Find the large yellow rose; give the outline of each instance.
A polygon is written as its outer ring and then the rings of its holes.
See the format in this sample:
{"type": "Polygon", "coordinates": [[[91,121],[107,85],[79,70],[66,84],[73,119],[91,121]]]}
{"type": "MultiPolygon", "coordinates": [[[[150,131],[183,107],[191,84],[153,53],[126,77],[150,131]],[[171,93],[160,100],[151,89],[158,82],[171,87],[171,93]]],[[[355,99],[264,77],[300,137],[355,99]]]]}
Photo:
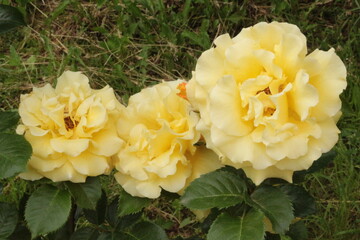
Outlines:
{"type": "Polygon", "coordinates": [[[33,149],[33,154],[28,163],[28,170],[20,175],[23,179],[34,180],[46,177],[54,181],[61,181],[84,182],[87,176],[97,176],[111,171],[112,166],[110,157],[119,151],[122,140],[118,137],[116,129],[116,122],[123,107],[117,100],[114,94],[113,89],[107,86],[99,90],[90,89],[88,78],[80,72],[65,71],[58,80],[55,90],[48,84],[40,88],[34,88],[32,93],[21,96],[19,111],[22,123],[17,128],[18,134],[25,134],[25,138],[29,141],[33,149]]]}
{"type": "Polygon", "coordinates": [[[195,130],[195,126],[198,121],[198,115],[192,111],[191,106],[181,91],[184,87],[184,82],[180,80],[176,81],[161,83],[149,88],[144,89],[140,92],[130,97],[128,105],[123,115],[118,122],[118,131],[119,135],[125,142],[117,155],[117,161],[114,165],[119,172],[115,174],[116,179],[128,193],[134,196],[153,198],[159,197],[162,188],[170,192],[180,192],[190,181],[204,173],[217,169],[221,166],[218,156],[211,151],[203,147],[196,147],[194,144],[200,139],[200,134],[195,130]]]}
{"type": "Polygon", "coordinates": [[[200,111],[201,119],[196,127],[204,135],[208,147],[214,150],[221,156],[223,163],[239,168],[243,168],[247,175],[258,185],[266,178],[274,177],[282,178],[291,182],[293,171],[306,169],[325,152],[329,151],[337,141],[339,131],[335,124],[340,114],[341,102],[338,95],[346,88],[346,70],[344,64],[331,48],[329,51],[316,50],[307,55],[306,38],[295,25],[275,22],[269,23],[260,22],[252,27],[243,29],[236,37],[232,38],[227,34],[219,36],[214,42],[216,46],[204,52],[198,60],[195,70],[187,88],[187,95],[191,103],[200,111]]]}

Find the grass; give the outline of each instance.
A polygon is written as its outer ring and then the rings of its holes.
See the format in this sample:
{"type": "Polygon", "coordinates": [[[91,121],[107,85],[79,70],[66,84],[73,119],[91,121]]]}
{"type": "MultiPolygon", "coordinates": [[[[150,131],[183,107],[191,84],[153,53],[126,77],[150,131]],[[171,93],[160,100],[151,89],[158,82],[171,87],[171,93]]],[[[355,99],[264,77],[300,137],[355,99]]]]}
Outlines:
{"type": "MultiPolygon", "coordinates": [[[[309,52],[317,48],[324,50],[333,47],[344,62],[348,71],[348,87],[342,95],[343,105],[343,115],[338,125],[342,131],[339,142],[335,148],[338,154],[334,162],[327,169],[309,176],[305,186],[317,200],[318,212],[306,220],[310,231],[310,239],[337,240],[355,240],[360,238],[360,67],[360,30],[360,1],[356,0],[264,0],[226,1],[206,0],[184,1],[176,0],[154,1],[149,0],[97,1],[51,0],[43,1],[18,0],[0,2],[19,7],[26,15],[28,26],[0,36],[0,109],[4,110],[18,108],[19,94],[29,92],[33,85],[39,86],[48,83],[54,83],[59,75],[65,70],[81,70],[91,79],[92,86],[98,88],[109,84],[114,88],[119,98],[125,103],[129,96],[137,92],[142,88],[162,81],[180,78],[189,79],[197,59],[203,51],[210,47],[215,36],[228,32],[233,37],[243,28],[261,21],[284,21],[296,24],[307,37],[309,52]]],[[[168,207],[171,217],[175,217],[179,227],[186,218],[179,207],[168,207]]],[[[156,209],[162,214],[167,216],[162,209],[156,209]]],[[[183,232],[178,228],[171,231],[183,232]]],[[[20,183],[19,192],[23,189],[20,183]]]]}

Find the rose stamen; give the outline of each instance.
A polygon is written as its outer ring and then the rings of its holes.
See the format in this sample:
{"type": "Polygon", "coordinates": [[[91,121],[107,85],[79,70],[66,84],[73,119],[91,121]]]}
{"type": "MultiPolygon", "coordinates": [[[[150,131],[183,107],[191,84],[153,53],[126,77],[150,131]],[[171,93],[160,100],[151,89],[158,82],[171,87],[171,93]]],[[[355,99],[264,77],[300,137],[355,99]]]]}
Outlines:
{"type": "Polygon", "coordinates": [[[263,92],[267,95],[271,95],[272,94],[270,88],[268,87],[264,89],[257,92],[256,91],[256,95],[262,92],[263,92]]]}
{"type": "Polygon", "coordinates": [[[266,107],[264,111],[264,115],[267,116],[272,116],[274,113],[276,109],[274,108],[266,107]]]}
{"type": "Polygon", "coordinates": [[[64,118],[64,121],[66,129],[69,130],[73,129],[78,123],[77,121],[73,121],[69,115],[68,117],[64,118]]]}

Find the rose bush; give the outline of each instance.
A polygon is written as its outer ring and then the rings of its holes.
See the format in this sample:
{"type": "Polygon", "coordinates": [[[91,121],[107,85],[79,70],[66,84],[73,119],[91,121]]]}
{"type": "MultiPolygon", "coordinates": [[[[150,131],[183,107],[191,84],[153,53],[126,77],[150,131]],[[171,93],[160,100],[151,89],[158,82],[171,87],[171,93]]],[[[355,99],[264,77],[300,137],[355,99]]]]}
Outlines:
{"type": "Polygon", "coordinates": [[[204,52],[199,58],[192,78],[187,87],[187,98],[199,110],[201,118],[196,128],[203,134],[208,147],[220,155],[223,163],[242,169],[258,185],[266,178],[274,177],[281,178],[291,182],[293,172],[309,168],[323,153],[329,151],[337,141],[339,132],[336,123],[340,115],[341,102],[339,96],[346,86],[346,68],[333,49],[326,51],[316,50],[307,55],[306,38],[295,25],[275,22],[267,23],[262,22],[248,28],[244,28],[236,37],[232,38],[227,34],[219,36],[214,42],[216,46],[204,52]]]}
{"type": "Polygon", "coordinates": [[[195,126],[198,121],[198,115],[192,111],[191,105],[184,97],[184,81],[178,80],[179,81],[164,82],[148,88],[143,89],[141,92],[130,97],[128,105],[123,115],[118,122],[118,132],[120,137],[125,141],[116,157],[115,167],[119,172],[115,174],[116,179],[128,193],[134,196],[153,198],[159,197],[161,192],[161,188],[171,192],[181,192],[189,182],[203,174],[219,168],[221,165],[218,160],[218,156],[211,151],[203,147],[198,147],[194,145],[200,139],[200,134],[195,130],[195,126]]]}
{"type": "Polygon", "coordinates": [[[58,79],[55,89],[48,84],[40,88],[34,87],[33,92],[21,96],[21,101],[19,107],[19,113],[21,117],[21,123],[17,128],[17,134],[23,134],[33,147],[33,154],[28,163],[27,171],[19,175],[23,179],[34,180],[46,177],[54,181],[61,181],[84,182],[87,176],[95,176],[110,172],[113,166],[110,157],[118,151],[123,141],[116,134],[116,121],[119,117],[123,107],[117,100],[114,94],[113,89],[107,86],[99,90],[90,89],[88,77],[79,72],[65,71],[58,79]]]}

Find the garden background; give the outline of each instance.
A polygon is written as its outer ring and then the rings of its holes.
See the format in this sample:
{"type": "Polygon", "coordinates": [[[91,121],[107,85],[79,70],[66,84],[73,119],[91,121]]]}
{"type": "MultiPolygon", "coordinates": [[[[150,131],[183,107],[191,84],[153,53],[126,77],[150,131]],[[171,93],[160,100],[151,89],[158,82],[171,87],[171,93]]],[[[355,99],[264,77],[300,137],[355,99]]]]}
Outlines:
{"type": "MultiPolygon", "coordinates": [[[[19,8],[25,16],[28,26],[0,35],[0,110],[16,109],[19,102],[19,95],[30,92],[33,86],[42,86],[46,83],[54,84],[58,76],[65,70],[81,71],[90,78],[90,82],[94,88],[100,88],[108,84],[114,88],[119,99],[125,104],[129,96],[148,86],[164,81],[179,79],[190,79],[197,59],[203,51],[211,47],[213,39],[224,33],[229,33],[233,37],[237,35],[243,27],[248,27],[262,21],[283,21],[296,24],[307,38],[309,53],[317,47],[323,50],[333,47],[346,65],[348,73],[347,79],[348,87],[342,95],[343,107],[343,115],[338,124],[342,132],[338,143],[335,147],[337,155],[334,161],[324,170],[307,176],[304,186],[316,200],[318,213],[305,219],[309,230],[310,239],[337,240],[360,240],[360,64],[360,2],[356,0],[263,0],[227,1],[205,0],[184,1],[178,0],[153,1],[149,0],[98,1],[52,0],[16,0],[0,2],[19,8]]],[[[169,237],[190,237],[197,231],[192,213],[184,210],[178,201],[166,202],[160,199],[153,202],[145,209],[145,213],[155,219],[156,223],[166,228],[169,237]]],[[[8,180],[0,180],[0,201],[17,201],[30,189],[26,181],[15,178],[8,180]]],[[[106,180],[107,190],[117,192],[117,183],[113,180],[106,180]]]]}

